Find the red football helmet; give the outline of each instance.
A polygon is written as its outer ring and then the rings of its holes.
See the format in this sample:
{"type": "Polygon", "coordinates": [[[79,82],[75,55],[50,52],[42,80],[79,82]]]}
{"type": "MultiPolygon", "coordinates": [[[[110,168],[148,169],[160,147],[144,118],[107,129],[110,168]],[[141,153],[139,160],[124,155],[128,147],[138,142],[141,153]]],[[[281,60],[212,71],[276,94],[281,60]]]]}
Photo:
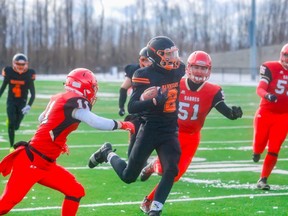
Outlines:
{"type": "Polygon", "coordinates": [[[82,95],[87,98],[89,102],[93,105],[96,101],[96,96],[98,89],[98,84],[96,78],[93,73],[89,70],[85,68],[77,68],[73,70],[67,75],[67,77],[65,83],[65,89],[69,91],[73,91],[82,95]]]}
{"type": "Polygon", "coordinates": [[[18,54],[15,54],[12,60],[13,70],[16,72],[21,74],[27,71],[28,69],[28,60],[27,56],[21,53],[16,53],[18,54]]]}
{"type": "Polygon", "coordinates": [[[202,83],[208,80],[210,76],[211,72],[211,67],[212,63],[211,58],[206,52],[202,51],[196,51],[189,55],[186,68],[186,73],[189,79],[190,79],[195,83],[202,83]]]}
{"type": "Polygon", "coordinates": [[[280,62],[285,69],[288,70],[288,43],[284,45],[281,50],[280,55],[280,62]]]}

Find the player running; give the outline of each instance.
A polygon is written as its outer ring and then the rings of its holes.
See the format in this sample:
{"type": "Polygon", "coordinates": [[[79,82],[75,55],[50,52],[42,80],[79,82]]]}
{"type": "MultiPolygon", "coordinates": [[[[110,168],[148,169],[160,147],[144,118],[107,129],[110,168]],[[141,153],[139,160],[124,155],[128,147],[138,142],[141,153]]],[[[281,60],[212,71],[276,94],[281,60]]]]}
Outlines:
{"type": "Polygon", "coordinates": [[[109,162],[121,180],[126,183],[130,183],[135,182],[148,158],[155,149],[163,165],[163,174],[153,200],[149,212],[149,216],[158,216],[160,213],[173,185],[174,179],[178,172],[177,166],[180,155],[180,150],[177,133],[177,113],[179,90],[179,83],[182,77],[185,73],[185,65],[179,61],[178,49],[170,38],[163,36],[158,36],[150,40],[147,45],[149,59],[152,61],[152,65],[148,67],[142,68],[136,71],[132,79],[133,87],[133,93],[129,102],[128,107],[129,113],[139,113],[144,122],[141,125],[137,135],[135,143],[133,147],[127,163],[123,160],[113,151],[110,143],[106,143],[97,151],[92,155],[89,161],[89,167],[92,168],[98,165],[98,163],[109,162]],[[156,97],[144,101],[140,101],[140,97],[143,91],[152,86],[157,86],[161,87],[156,97]]]}
{"type": "Polygon", "coordinates": [[[288,43],[281,49],[279,61],[269,61],[262,64],[260,68],[260,80],[257,89],[257,94],[261,99],[259,107],[254,116],[254,129],[253,152],[253,161],[257,163],[260,159],[260,156],[264,151],[267,145],[268,146],[268,150],[264,160],[261,174],[256,187],[263,190],[270,190],[270,186],[267,184],[267,180],[271,173],[277,162],[279,152],[288,132],[288,58],[288,43]]]}
{"type": "Polygon", "coordinates": [[[97,81],[94,75],[90,70],[83,68],[78,68],[71,71],[67,76],[65,84],[65,92],[57,94],[52,97],[45,110],[39,117],[40,125],[35,134],[28,143],[23,141],[15,144],[16,150],[4,158],[0,164],[0,172],[4,176],[11,174],[1,197],[0,198],[0,215],[8,213],[14,206],[20,202],[36,182],[40,184],[58,191],[64,194],[65,196],[62,206],[62,216],[72,216],[76,215],[79,205],[80,200],[85,194],[84,188],[69,171],[56,163],[56,160],[61,154],[70,152],[66,143],[67,137],[72,131],[76,130],[80,122],[84,122],[94,128],[101,130],[110,130],[121,129],[134,131],[134,125],[130,122],[122,122],[109,119],[98,116],[91,112],[92,107],[96,101],[96,94],[98,90],[98,86],[97,81]]]}
{"type": "Polygon", "coordinates": [[[24,115],[28,114],[34,101],[35,97],[35,89],[34,85],[35,75],[35,70],[28,68],[28,60],[27,56],[21,53],[17,53],[12,60],[12,66],[3,67],[2,74],[4,78],[2,85],[0,89],[0,97],[1,97],[7,85],[9,86],[7,101],[7,123],[9,139],[10,147],[10,152],[14,151],[13,145],[15,141],[15,131],[19,129],[21,123],[24,117],[24,115]],[[30,98],[27,104],[28,94],[30,91],[30,98]]]}

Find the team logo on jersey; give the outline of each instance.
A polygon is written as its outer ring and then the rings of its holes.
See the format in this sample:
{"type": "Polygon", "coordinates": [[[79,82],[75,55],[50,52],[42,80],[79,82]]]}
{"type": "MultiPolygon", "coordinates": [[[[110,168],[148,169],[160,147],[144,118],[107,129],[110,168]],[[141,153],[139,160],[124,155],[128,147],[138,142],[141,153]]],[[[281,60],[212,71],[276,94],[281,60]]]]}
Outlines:
{"type": "Polygon", "coordinates": [[[181,90],[181,94],[185,94],[185,90],[181,90]]]}

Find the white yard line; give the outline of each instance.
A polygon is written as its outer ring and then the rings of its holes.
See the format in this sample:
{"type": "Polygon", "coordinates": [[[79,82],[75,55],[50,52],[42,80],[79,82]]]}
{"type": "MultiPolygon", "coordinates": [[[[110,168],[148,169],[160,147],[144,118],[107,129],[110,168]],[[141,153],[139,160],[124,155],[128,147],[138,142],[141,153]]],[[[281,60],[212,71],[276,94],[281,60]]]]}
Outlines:
{"type": "MultiPolygon", "coordinates": [[[[169,199],[165,202],[171,203],[176,202],[190,202],[194,201],[211,200],[215,200],[237,198],[248,198],[252,199],[256,197],[270,197],[283,196],[287,196],[288,194],[288,193],[263,193],[259,194],[251,194],[231,195],[224,196],[206,197],[187,198],[181,199],[169,199]]],[[[138,205],[143,202],[141,201],[137,201],[133,202],[120,202],[106,203],[84,204],[80,205],[80,208],[84,208],[112,206],[136,205],[138,205]]],[[[16,208],[10,211],[15,212],[23,212],[32,211],[47,210],[60,209],[63,207],[59,206],[53,206],[49,207],[45,207],[27,208],[16,208]]]]}

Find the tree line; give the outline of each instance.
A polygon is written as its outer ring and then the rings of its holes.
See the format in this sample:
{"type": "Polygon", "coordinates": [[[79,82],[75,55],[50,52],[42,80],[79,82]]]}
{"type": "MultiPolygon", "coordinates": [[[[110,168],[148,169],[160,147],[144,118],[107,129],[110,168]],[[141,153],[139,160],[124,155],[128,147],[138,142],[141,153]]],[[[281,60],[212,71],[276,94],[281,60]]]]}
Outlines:
{"type": "MultiPolygon", "coordinates": [[[[180,51],[181,57],[187,57],[193,50],[201,49],[211,53],[249,48],[249,31],[251,20],[251,0],[232,0],[228,1],[218,0],[185,0],[181,1],[163,0],[151,1],[137,0],[131,5],[121,8],[113,14],[103,4],[105,0],[0,0],[1,4],[0,11],[0,43],[1,51],[0,66],[9,65],[14,54],[21,51],[29,56],[31,67],[44,74],[65,73],[74,67],[86,67],[96,72],[101,71],[108,71],[110,67],[115,66],[122,69],[124,65],[137,61],[139,50],[153,37],[157,35],[165,35],[174,40],[180,51]]],[[[257,13],[256,20],[256,40],[257,46],[263,46],[283,43],[288,40],[288,0],[256,0],[257,13]]]]}

